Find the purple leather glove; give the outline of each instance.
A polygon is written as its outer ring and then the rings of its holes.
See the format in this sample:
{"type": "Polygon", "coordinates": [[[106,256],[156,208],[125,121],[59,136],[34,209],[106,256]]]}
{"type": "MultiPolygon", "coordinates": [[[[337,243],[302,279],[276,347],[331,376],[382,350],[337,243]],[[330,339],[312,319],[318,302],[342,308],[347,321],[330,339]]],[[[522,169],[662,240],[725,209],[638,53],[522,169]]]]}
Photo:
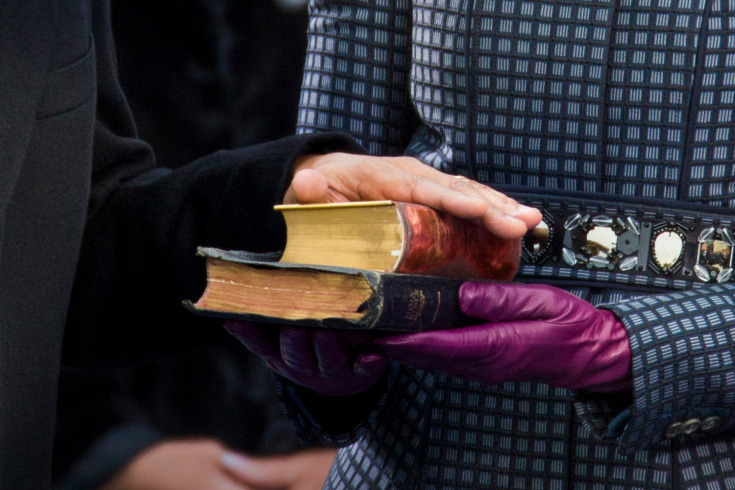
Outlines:
{"type": "Polygon", "coordinates": [[[394,336],[375,340],[382,347],[387,357],[422,369],[446,372],[451,375],[492,385],[510,381],[539,381],[553,386],[604,392],[631,390],[631,353],[625,327],[610,311],[599,309],[567,292],[550,286],[467,282],[459,290],[459,305],[466,315],[486,321],[475,326],[394,336]]]}
{"type": "Polygon", "coordinates": [[[225,329],[237,338],[250,350],[257,355],[263,357],[266,363],[280,375],[319,394],[329,396],[348,396],[366,391],[379,381],[386,368],[386,358],[373,347],[372,351],[362,348],[369,343],[360,333],[344,332],[273,325],[259,325],[243,322],[227,321],[224,325],[225,329]]]}

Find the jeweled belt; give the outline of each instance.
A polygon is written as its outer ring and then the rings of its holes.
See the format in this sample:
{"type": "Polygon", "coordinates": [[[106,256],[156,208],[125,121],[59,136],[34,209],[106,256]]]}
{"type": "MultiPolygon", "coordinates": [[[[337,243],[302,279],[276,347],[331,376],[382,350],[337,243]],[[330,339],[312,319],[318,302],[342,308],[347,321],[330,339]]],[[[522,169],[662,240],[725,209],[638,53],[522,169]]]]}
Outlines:
{"type": "Polygon", "coordinates": [[[543,212],[543,223],[524,237],[518,278],[531,277],[578,281],[605,282],[644,287],[685,289],[695,284],[714,283],[734,282],[735,209],[695,205],[670,201],[633,200],[610,202],[581,197],[523,194],[506,191],[522,203],[536,207],[543,212]]]}

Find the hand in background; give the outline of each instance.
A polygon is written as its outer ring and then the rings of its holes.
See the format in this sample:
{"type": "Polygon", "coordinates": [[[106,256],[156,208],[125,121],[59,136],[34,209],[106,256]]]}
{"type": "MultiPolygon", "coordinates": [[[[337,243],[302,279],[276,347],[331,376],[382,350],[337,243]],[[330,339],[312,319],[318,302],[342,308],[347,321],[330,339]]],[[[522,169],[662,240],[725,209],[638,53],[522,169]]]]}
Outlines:
{"type": "Polygon", "coordinates": [[[320,489],[323,485],[336,451],[332,449],[316,449],[283,456],[273,456],[253,458],[229,451],[218,441],[207,439],[166,441],[144,451],[130,462],[122,471],[110,480],[101,490],[272,490],[303,490],[320,489]]]}
{"type": "Polygon", "coordinates": [[[509,197],[486,186],[470,180],[445,174],[430,167],[411,157],[379,157],[338,153],[322,155],[312,155],[300,158],[294,168],[294,176],[284,198],[285,203],[308,203],[339,202],[363,200],[390,200],[420,203],[461,218],[480,221],[491,231],[500,237],[512,239],[521,237],[540,222],[542,216],[538,210],[521,205],[509,197]]]}
{"type": "Polygon", "coordinates": [[[329,448],[319,448],[299,452],[291,455],[262,457],[252,457],[235,453],[225,453],[221,461],[227,472],[247,489],[268,490],[315,490],[323,487],[337,450],[329,448]]]}
{"type": "Polygon", "coordinates": [[[251,351],[264,359],[267,364],[280,375],[321,395],[332,396],[348,396],[366,391],[378,382],[386,369],[386,362],[383,355],[374,350],[365,350],[361,346],[368,343],[359,332],[340,332],[323,329],[316,329],[271,325],[259,325],[243,322],[229,321],[224,323],[224,327],[251,351]]]}
{"type": "Polygon", "coordinates": [[[421,369],[440,371],[459,377],[492,385],[510,381],[539,381],[553,386],[604,392],[631,390],[631,353],[626,331],[621,322],[609,311],[599,309],[567,292],[550,286],[468,282],[461,286],[459,294],[460,307],[465,314],[485,322],[469,327],[394,336],[375,341],[382,346],[387,357],[421,369]]]}

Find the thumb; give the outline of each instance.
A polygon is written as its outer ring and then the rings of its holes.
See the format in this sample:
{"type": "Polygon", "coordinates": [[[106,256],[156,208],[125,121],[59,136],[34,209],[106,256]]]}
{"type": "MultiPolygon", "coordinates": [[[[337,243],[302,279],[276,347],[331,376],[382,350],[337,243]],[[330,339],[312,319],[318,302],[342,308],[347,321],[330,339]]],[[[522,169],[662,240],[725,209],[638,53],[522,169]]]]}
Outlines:
{"type": "Polygon", "coordinates": [[[289,204],[320,203],[329,202],[330,193],[328,183],[326,178],[321,172],[310,169],[305,169],[295,173],[290,186],[287,191],[284,197],[284,203],[289,204]]]}
{"type": "Polygon", "coordinates": [[[579,310],[590,304],[561,289],[545,285],[531,284],[486,283],[466,282],[461,285],[459,291],[459,305],[463,313],[470,317],[492,322],[508,322],[530,320],[544,321],[561,317],[573,310],[579,310]]]}

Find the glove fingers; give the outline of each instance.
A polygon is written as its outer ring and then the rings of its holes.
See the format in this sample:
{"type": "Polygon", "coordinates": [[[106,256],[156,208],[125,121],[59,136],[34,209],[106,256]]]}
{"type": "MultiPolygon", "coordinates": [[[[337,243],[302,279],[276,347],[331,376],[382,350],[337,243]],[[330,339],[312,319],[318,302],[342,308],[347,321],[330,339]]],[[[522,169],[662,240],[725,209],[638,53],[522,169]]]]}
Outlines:
{"type": "Polygon", "coordinates": [[[352,368],[350,347],[340,333],[324,330],[316,330],[313,332],[314,350],[317,364],[320,374],[325,377],[338,378],[353,374],[352,368]]]}
{"type": "Polygon", "coordinates": [[[285,364],[292,369],[298,372],[306,374],[316,374],[318,369],[311,329],[306,328],[292,327],[285,326],[281,328],[280,341],[280,354],[285,364]]]}
{"type": "Polygon", "coordinates": [[[383,354],[374,352],[365,352],[356,354],[353,366],[353,371],[357,374],[364,376],[368,379],[373,379],[377,381],[386,369],[386,359],[383,354]]]}
{"type": "Polygon", "coordinates": [[[547,320],[556,319],[568,313],[573,309],[584,308],[588,303],[581,301],[569,293],[560,289],[544,285],[525,285],[519,284],[467,282],[460,285],[459,296],[459,304],[463,313],[471,317],[493,322],[526,320],[547,320]]]}
{"type": "Polygon", "coordinates": [[[458,330],[433,331],[387,337],[375,340],[375,343],[379,345],[386,357],[421,369],[436,370],[452,369],[451,362],[462,356],[455,346],[467,344],[461,339],[462,335],[459,331],[465,329],[456,329],[458,330]]]}
{"type": "Polygon", "coordinates": [[[223,325],[225,329],[242,343],[243,343],[248,350],[259,356],[267,359],[276,358],[280,358],[279,335],[280,327],[275,325],[258,325],[247,322],[230,321],[226,321],[223,325]]]}
{"type": "Polygon", "coordinates": [[[491,384],[514,379],[528,354],[526,344],[517,336],[518,324],[512,323],[493,323],[448,330],[440,330],[382,338],[374,342],[380,346],[388,359],[395,360],[420,369],[444,372],[455,376],[491,384]]]}

